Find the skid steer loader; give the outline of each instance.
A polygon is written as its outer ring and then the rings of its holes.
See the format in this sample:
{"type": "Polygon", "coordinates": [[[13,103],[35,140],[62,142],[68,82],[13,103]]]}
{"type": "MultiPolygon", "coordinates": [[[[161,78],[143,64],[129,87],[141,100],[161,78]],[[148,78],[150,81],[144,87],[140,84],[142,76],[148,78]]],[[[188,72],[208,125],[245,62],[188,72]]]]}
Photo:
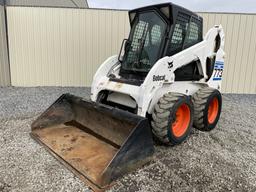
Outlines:
{"type": "Polygon", "coordinates": [[[37,119],[32,125],[32,137],[46,147],[52,154],[96,191],[107,189],[120,176],[141,166],[148,162],[154,151],[153,138],[167,145],[176,145],[187,139],[191,130],[192,126],[203,131],[209,131],[215,128],[221,112],[222,100],[220,92],[224,62],[224,33],[221,25],[216,25],[208,31],[204,38],[202,37],[203,25],[203,19],[196,14],[172,3],[166,3],[136,9],[129,11],[129,15],[131,27],[129,38],[124,40],[119,55],[108,58],[99,68],[94,76],[91,91],[91,101],[68,94],[64,94],[37,119]]]}

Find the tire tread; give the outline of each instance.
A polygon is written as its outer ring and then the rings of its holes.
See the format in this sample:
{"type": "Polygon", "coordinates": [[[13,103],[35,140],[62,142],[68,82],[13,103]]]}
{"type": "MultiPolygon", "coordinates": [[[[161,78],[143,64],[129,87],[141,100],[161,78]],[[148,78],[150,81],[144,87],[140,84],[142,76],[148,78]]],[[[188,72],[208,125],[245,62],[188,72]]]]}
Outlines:
{"type": "Polygon", "coordinates": [[[152,131],[156,138],[162,143],[170,145],[171,145],[175,144],[170,142],[168,138],[167,128],[169,120],[170,112],[171,109],[175,104],[177,102],[183,97],[185,97],[185,95],[178,93],[167,93],[163,95],[163,96],[158,102],[155,107],[154,111],[152,115],[153,120],[151,122],[152,127],[152,131]]]}
{"type": "Polygon", "coordinates": [[[203,131],[207,131],[204,124],[204,112],[206,105],[207,101],[209,97],[216,89],[210,88],[209,87],[201,89],[195,93],[192,97],[192,99],[194,106],[194,127],[198,129],[203,131]]]}

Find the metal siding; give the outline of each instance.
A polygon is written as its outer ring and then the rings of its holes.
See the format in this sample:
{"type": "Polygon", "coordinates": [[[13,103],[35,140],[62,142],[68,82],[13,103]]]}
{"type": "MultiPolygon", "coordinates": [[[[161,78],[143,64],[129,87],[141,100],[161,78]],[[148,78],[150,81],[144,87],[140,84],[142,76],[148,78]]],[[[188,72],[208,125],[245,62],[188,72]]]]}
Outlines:
{"type": "Polygon", "coordinates": [[[83,9],[57,9],[47,8],[17,7],[8,7],[8,22],[10,50],[10,62],[12,82],[12,86],[90,86],[94,73],[102,62],[110,56],[118,53],[123,38],[127,36],[128,22],[127,12],[118,11],[83,9]]]}
{"type": "MultiPolygon", "coordinates": [[[[121,44],[123,38],[127,37],[130,28],[126,11],[101,10],[89,9],[64,9],[42,8],[8,7],[8,17],[10,53],[10,60],[12,76],[12,82],[14,86],[90,86],[91,84],[93,75],[99,66],[105,59],[114,54],[118,54],[121,44]]],[[[250,14],[237,14],[199,13],[204,19],[204,33],[216,24],[222,24],[226,33],[225,40],[225,50],[226,54],[225,63],[225,68],[223,76],[223,84],[222,91],[228,93],[256,93],[256,67],[255,63],[256,59],[256,39],[254,35],[256,32],[256,15],[250,14]]]]}
{"type": "Polygon", "coordinates": [[[248,59],[248,67],[246,71],[246,78],[244,86],[244,92],[247,93],[256,93],[256,56],[256,36],[255,38],[256,30],[256,14],[252,19],[253,26],[252,29],[250,39],[250,43],[248,59]]]}
{"type": "Polygon", "coordinates": [[[6,3],[6,5],[11,6],[34,6],[51,7],[64,7],[77,8],[75,7],[84,8],[88,8],[87,0],[42,0],[7,0],[6,3]]]}
{"type": "Polygon", "coordinates": [[[4,7],[2,6],[0,6],[0,86],[9,86],[10,84],[10,75],[8,57],[7,45],[6,34],[5,15],[4,7]]]}
{"type": "Polygon", "coordinates": [[[256,34],[256,14],[242,14],[208,13],[199,13],[204,19],[205,28],[204,31],[205,33],[209,28],[215,24],[221,24],[225,31],[225,50],[226,54],[225,61],[225,67],[223,75],[223,82],[222,91],[226,93],[243,93],[256,94],[256,76],[254,75],[256,71],[256,59],[255,55],[256,51],[256,37],[252,34],[256,34]]]}

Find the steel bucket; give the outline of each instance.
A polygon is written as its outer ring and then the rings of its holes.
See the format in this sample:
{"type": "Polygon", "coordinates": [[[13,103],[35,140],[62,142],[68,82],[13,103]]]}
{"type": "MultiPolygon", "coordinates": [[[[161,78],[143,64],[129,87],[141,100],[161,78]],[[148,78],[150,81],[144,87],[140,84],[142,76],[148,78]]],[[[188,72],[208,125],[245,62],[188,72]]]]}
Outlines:
{"type": "Polygon", "coordinates": [[[153,143],[150,126],[147,119],[128,112],[107,106],[91,102],[69,94],[64,94],[37,119],[33,122],[31,136],[42,145],[67,167],[90,186],[95,191],[102,191],[110,187],[115,180],[122,175],[135,169],[148,162],[154,151],[153,143]]]}

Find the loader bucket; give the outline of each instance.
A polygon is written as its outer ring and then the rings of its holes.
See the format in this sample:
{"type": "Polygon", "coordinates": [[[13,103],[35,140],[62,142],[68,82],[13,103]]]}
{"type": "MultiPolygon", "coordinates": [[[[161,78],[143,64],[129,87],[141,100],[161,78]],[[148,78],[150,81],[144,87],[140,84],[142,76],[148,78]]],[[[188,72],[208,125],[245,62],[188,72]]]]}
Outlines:
{"type": "Polygon", "coordinates": [[[69,94],[64,94],[37,119],[32,125],[32,129],[31,136],[41,144],[68,168],[90,186],[95,191],[102,191],[110,187],[113,181],[124,174],[137,168],[149,161],[154,150],[150,127],[147,119],[128,112],[107,106],[91,102],[69,94]]]}

